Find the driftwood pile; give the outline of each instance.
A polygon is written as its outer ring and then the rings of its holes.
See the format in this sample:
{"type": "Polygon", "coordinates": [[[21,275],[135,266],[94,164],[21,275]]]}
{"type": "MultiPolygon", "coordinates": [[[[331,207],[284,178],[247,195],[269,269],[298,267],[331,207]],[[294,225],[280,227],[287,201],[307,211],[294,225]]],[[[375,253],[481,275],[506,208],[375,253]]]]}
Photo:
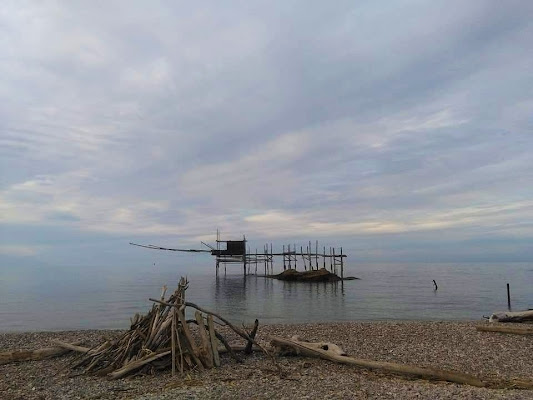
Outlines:
{"type": "Polygon", "coordinates": [[[185,301],[185,293],[189,283],[182,277],[177,289],[166,301],[164,297],[167,288],[164,288],[160,300],[149,299],[155,303],[149,313],[143,316],[137,314],[131,320],[131,328],[117,339],[105,342],[91,349],[57,341],[53,342],[59,347],[83,353],[81,360],[75,364],[72,368],[84,368],[84,373],[91,374],[104,375],[112,379],[116,379],[131,375],[151,374],[158,370],[171,369],[174,375],[178,369],[182,374],[186,371],[196,369],[200,371],[220,366],[220,352],[228,352],[238,360],[234,349],[230,347],[224,336],[215,329],[214,317],[220,320],[219,325],[227,325],[248,342],[244,352],[250,353],[254,344],[258,346],[254,339],[258,324],[257,319],[252,333],[248,334],[243,330],[230,324],[227,320],[194,304],[185,301]],[[186,320],[186,307],[195,308],[195,320],[186,320]],[[225,348],[218,349],[219,341],[225,348]]]}

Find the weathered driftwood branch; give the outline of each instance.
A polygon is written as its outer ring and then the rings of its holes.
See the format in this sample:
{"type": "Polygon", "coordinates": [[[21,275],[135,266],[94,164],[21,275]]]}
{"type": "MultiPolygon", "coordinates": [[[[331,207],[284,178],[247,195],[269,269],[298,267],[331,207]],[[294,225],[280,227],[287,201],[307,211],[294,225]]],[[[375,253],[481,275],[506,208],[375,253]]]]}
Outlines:
{"type": "Polygon", "coordinates": [[[69,352],[70,350],[60,346],[53,347],[49,347],[33,350],[20,350],[5,352],[0,353],[0,365],[7,364],[13,362],[40,360],[51,358],[63,355],[69,352]]]}
{"type": "Polygon", "coordinates": [[[490,317],[489,322],[520,322],[533,321],[533,310],[526,310],[528,311],[510,312],[501,312],[493,313],[490,317]]]}
{"type": "Polygon", "coordinates": [[[204,369],[199,357],[200,353],[193,338],[185,319],[182,307],[177,311],[179,320],[181,323],[182,330],[184,337],[184,342],[186,346],[190,350],[190,355],[200,371],[203,371],[204,369]]]}
{"type": "Polygon", "coordinates": [[[274,355],[270,353],[262,346],[252,338],[245,332],[232,324],[226,319],[215,313],[205,309],[193,303],[185,302],[185,306],[189,306],[207,314],[210,314],[220,320],[233,330],[233,331],[253,345],[255,345],[262,350],[265,355],[270,358],[275,367],[277,368],[280,375],[281,376],[283,372],[281,368],[277,362],[274,355]]]}
{"type": "Polygon", "coordinates": [[[272,345],[278,348],[283,352],[320,358],[340,363],[352,365],[358,367],[425,379],[430,380],[435,380],[446,381],[479,387],[496,388],[512,388],[533,389],[533,382],[520,380],[513,380],[509,381],[501,380],[482,380],[474,376],[454,371],[450,371],[429,367],[421,367],[388,362],[375,361],[353,358],[346,355],[339,347],[334,344],[328,343],[310,343],[292,339],[285,339],[277,337],[272,337],[271,340],[272,345]]]}
{"type": "Polygon", "coordinates": [[[210,369],[214,367],[213,352],[211,346],[211,342],[208,336],[208,334],[204,324],[204,320],[202,315],[199,311],[195,311],[195,318],[198,324],[198,328],[201,345],[201,358],[206,368],[210,369]]]}
{"type": "Polygon", "coordinates": [[[52,344],[53,343],[62,348],[72,351],[83,353],[89,353],[91,350],[91,348],[86,347],[68,343],[57,340],[52,340],[52,344]]]}
{"type": "MultiPolygon", "coordinates": [[[[252,330],[249,335],[251,337],[249,338],[255,339],[255,337],[257,333],[259,321],[256,319],[252,330]]],[[[252,351],[252,347],[253,343],[250,341],[249,341],[246,346],[244,353],[246,354],[250,354],[252,351]]]]}
{"type": "MultiPolygon", "coordinates": [[[[215,337],[215,338],[219,340],[222,344],[223,345],[225,350],[223,351],[222,352],[220,347],[217,351],[230,354],[230,355],[236,362],[241,363],[244,361],[236,355],[229,343],[224,337],[224,336],[217,331],[216,330],[214,331],[215,337]]],[[[187,323],[190,323],[198,325],[198,323],[195,318],[194,320],[187,320],[187,323]]],[[[207,317],[212,317],[209,313],[207,317]]],[[[243,346],[242,351],[244,351],[244,347],[243,346]]]]}
{"type": "MultiPolygon", "coordinates": [[[[262,349],[267,356],[272,357],[266,349],[265,349],[244,331],[230,323],[228,320],[214,312],[208,310],[193,303],[189,302],[185,302],[184,306],[192,307],[199,311],[203,312],[217,318],[230,328],[241,337],[262,349]]],[[[165,302],[151,298],[149,298],[150,301],[164,305],[174,307],[175,305],[165,302]]]]}
{"type": "Polygon", "coordinates": [[[161,351],[160,352],[151,354],[139,360],[129,363],[122,368],[116,370],[107,375],[112,379],[118,379],[139,368],[155,360],[166,356],[172,353],[170,349],[169,350],[161,351]]]}
{"type": "Polygon", "coordinates": [[[213,316],[208,314],[207,317],[207,322],[212,351],[213,353],[213,360],[215,367],[219,367],[221,365],[220,362],[220,358],[217,344],[217,340],[215,331],[214,326],[213,316]]]}
{"type": "MultiPolygon", "coordinates": [[[[251,338],[246,332],[230,323],[228,320],[213,312],[205,309],[193,303],[185,302],[185,306],[189,306],[207,314],[211,314],[213,316],[217,318],[225,324],[241,337],[255,345],[261,348],[264,348],[254,340],[256,339],[251,338]]],[[[264,349],[264,353],[269,356],[271,355],[264,349]]]]}
{"type": "Polygon", "coordinates": [[[533,335],[533,327],[520,327],[493,325],[484,325],[482,326],[476,326],[476,331],[489,332],[493,332],[513,334],[524,335],[533,335]]]}

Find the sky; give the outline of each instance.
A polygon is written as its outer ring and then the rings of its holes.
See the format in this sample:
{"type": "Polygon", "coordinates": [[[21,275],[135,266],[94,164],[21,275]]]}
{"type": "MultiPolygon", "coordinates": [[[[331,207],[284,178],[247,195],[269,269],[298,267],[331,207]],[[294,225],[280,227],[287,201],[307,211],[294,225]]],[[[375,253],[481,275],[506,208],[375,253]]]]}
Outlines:
{"type": "MultiPolygon", "coordinates": [[[[0,13],[0,267],[37,263],[53,265],[93,265],[147,263],[154,252],[129,246],[130,241],[168,246],[201,248],[200,241],[214,241],[217,227],[228,240],[246,236],[252,248],[318,240],[326,246],[343,246],[351,261],[533,262],[533,1],[338,1],[201,1],[4,1],[0,13]]],[[[176,263],[198,260],[172,254],[176,263]]]]}

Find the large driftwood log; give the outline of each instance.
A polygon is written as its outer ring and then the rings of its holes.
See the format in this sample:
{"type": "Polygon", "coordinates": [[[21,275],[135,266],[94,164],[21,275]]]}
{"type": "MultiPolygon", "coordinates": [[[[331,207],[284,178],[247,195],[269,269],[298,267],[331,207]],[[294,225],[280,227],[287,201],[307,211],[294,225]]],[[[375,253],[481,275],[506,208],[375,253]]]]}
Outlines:
{"type": "Polygon", "coordinates": [[[506,325],[501,326],[497,324],[495,325],[490,325],[476,326],[476,331],[491,332],[506,333],[510,334],[529,335],[533,335],[533,327],[525,327],[504,326],[506,325]]]}
{"type": "Polygon", "coordinates": [[[533,321],[533,310],[526,310],[528,311],[510,312],[499,312],[493,313],[490,317],[489,322],[518,322],[533,321]]]}
{"type": "Polygon", "coordinates": [[[450,371],[429,367],[421,367],[388,362],[374,361],[362,359],[357,359],[346,355],[337,345],[329,343],[313,343],[305,342],[293,339],[285,339],[277,337],[271,337],[271,343],[285,354],[289,353],[320,358],[340,363],[352,365],[363,368],[430,380],[435,380],[446,381],[479,387],[496,388],[510,388],[533,389],[533,382],[529,381],[517,380],[508,381],[502,380],[482,380],[474,376],[454,371],[450,371]]]}
{"type": "Polygon", "coordinates": [[[70,350],[60,346],[56,346],[54,347],[50,347],[33,350],[20,350],[5,352],[0,353],[0,365],[7,364],[13,362],[40,360],[51,358],[63,355],[69,352],[70,350]]]}

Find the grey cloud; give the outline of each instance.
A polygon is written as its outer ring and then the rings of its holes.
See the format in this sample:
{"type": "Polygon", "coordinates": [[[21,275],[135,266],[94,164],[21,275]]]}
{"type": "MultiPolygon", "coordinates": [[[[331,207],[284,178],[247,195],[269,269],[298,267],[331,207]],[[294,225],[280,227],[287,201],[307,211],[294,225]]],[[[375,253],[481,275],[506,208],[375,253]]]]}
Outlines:
{"type": "MultiPolygon", "coordinates": [[[[69,228],[80,234],[99,229],[108,235],[134,234],[191,241],[219,226],[227,231],[248,230],[257,236],[269,236],[277,222],[280,236],[299,236],[328,219],[339,226],[338,236],[362,237],[358,229],[422,229],[429,230],[430,220],[459,211],[456,225],[431,229],[435,242],[444,228],[477,240],[500,231],[502,239],[514,229],[522,239],[531,236],[531,228],[518,223],[531,214],[527,205],[514,212],[505,211],[505,204],[523,204],[531,198],[532,142],[531,96],[533,57],[528,53],[533,6],[524,2],[390,2],[386,6],[368,2],[243,2],[200,4],[161,2],[155,4],[110,2],[105,3],[7,4],[0,18],[2,60],[0,90],[0,203],[11,225],[24,215],[40,226],[69,228]],[[484,207],[496,207],[496,215],[477,216],[468,224],[463,214],[484,207]],[[51,191],[38,184],[19,186],[45,176],[54,183],[51,191]],[[294,215],[293,228],[282,220],[294,215]]],[[[335,229],[322,226],[316,234],[335,236],[335,229]]]]}

